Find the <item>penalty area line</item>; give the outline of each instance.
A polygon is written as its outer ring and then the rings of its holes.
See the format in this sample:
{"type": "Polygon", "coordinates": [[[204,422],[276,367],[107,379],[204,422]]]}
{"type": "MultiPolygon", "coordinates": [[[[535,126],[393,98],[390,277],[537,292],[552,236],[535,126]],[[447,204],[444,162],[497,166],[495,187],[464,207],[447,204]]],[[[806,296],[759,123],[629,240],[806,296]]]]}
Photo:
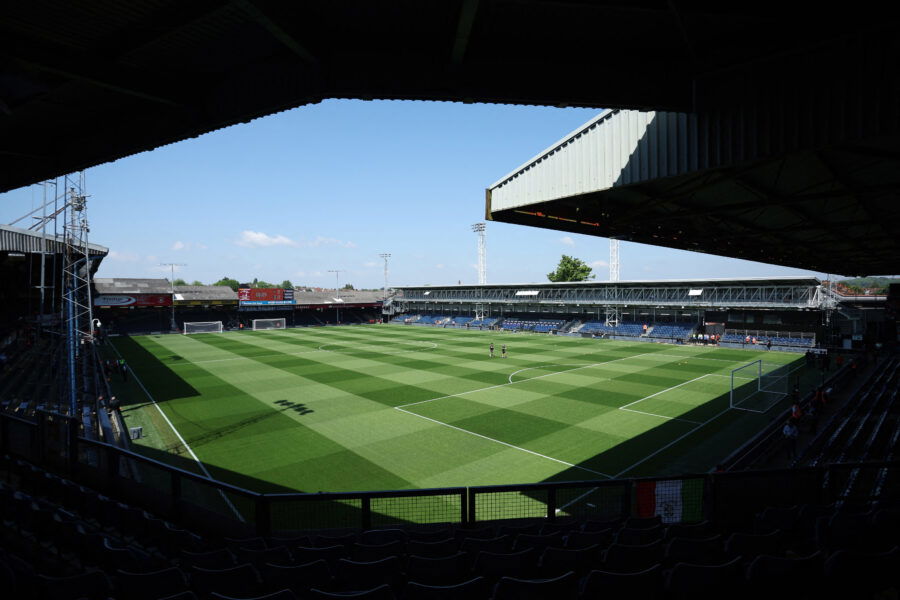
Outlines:
{"type": "Polygon", "coordinates": [[[520,451],[573,468],[579,469],[606,478],[612,478],[604,473],[552,457],[493,438],[468,430],[422,415],[404,409],[396,406],[395,409],[407,414],[471,435],[520,451]]]}

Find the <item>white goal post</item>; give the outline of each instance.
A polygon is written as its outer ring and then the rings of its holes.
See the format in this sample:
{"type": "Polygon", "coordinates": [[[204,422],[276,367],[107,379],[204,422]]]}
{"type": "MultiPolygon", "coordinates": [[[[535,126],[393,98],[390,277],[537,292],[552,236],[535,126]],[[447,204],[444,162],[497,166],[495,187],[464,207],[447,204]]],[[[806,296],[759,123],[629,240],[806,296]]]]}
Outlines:
{"type": "Polygon", "coordinates": [[[275,319],[254,319],[252,322],[252,329],[255,331],[259,330],[282,329],[286,328],[286,318],[277,318],[275,319]]]}
{"type": "Polygon", "coordinates": [[[733,409],[759,413],[765,413],[788,395],[789,369],[788,365],[778,365],[772,369],[760,359],[732,370],[731,373],[729,406],[733,409]]]}
{"type": "Polygon", "coordinates": [[[202,333],[223,333],[223,325],[222,321],[216,321],[214,322],[184,322],[184,327],[183,332],[185,335],[202,333]]]}

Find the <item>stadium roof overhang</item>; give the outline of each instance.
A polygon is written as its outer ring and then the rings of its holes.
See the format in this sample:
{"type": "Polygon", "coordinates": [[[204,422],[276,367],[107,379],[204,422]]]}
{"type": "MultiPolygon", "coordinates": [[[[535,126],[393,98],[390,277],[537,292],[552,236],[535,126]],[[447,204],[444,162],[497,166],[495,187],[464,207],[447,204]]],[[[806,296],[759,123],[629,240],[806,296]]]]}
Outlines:
{"type": "MultiPolygon", "coordinates": [[[[7,225],[0,225],[0,252],[30,254],[28,253],[39,254],[45,252],[52,254],[64,254],[67,247],[62,236],[56,237],[51,235],[7,225]]],[[[109,251],[106,247],[94,244],[88,244],[88,251],[96,268],[99,260],[106,256],[109,251]]]]}
{"type": "Polygon", "coordinates": [[[493,219],[629,239],[840,273],[898,273],[895,227],[900,117],[900,20],[890,4],[845,12],[798,3],[692,5],[663,1],[449,0],[445,2],[281,2],[274,0],[145,0],[137,2],[75,0],[68,2],[5,2],[0,12],[0,192],[36,182],[326,98],[442,100],[663,110],[689,112],[724,135],[700,150],[714,158],[707,169],[580,197],[556,198],[539,212],[565,218],[584,211],[597,226],[587,228],[514,212],[494,211],[493,219]],[[830,183],[810,191],[798,181],[819,170],[831,173],[830,183]],[[751,161],[741,149],[760,148],[751,161]],[[823,123],[830,123],[829,134],[817,137],[823,123]]]}
{"type": "Polygon", "coordinates": [[[625,280],[616,282],[604,281],[516,283],[486,284],[482,285],[468,284],[432,286],[396,286],[398,290],[420,290],[424,291],[442,289],[519,289],[526,290],[567,287],[588,288],[617,287],[643,287],[647,288],[680,287],[712,288],[717,287],[735,287],[786,286],[801,287],[805,286],[814,287],[821,285],[821,281],[815,277],[803,277],[781,276],[779,277],[731,278],[652,280],[625,280]]]}
{"type": "Polygon", "coordinates": [[[819,129],[798,135],[799,143],[782,154],[759,146],[755,134],[744,138],[721,134],[737,125],[732,116],[703,120],[686,113],[606,111],[499,180],[487,190],[487,219],[650,244],[843,275],[900,274],[900,137],[841,140],[842,121],[822,122],[819,129]],[[708,152],[710,147],[728,150],[728,159],[708,152]],[[819,145],[814,138],[829,142],[819,145]]]}

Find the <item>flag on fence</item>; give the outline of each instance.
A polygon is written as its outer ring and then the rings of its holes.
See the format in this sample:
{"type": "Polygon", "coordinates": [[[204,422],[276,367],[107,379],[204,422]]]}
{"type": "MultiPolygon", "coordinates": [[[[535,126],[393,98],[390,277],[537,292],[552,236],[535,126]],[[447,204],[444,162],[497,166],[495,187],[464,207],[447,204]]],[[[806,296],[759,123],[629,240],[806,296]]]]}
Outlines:
{"type": "Polygon", "coordinates": [[[650,517],[661,515],[663,523],[689,522],[702,520],[703,479],[692,479],[684,480],[641,481],[636,483],[636,513],[638,517],[650,517]]]}

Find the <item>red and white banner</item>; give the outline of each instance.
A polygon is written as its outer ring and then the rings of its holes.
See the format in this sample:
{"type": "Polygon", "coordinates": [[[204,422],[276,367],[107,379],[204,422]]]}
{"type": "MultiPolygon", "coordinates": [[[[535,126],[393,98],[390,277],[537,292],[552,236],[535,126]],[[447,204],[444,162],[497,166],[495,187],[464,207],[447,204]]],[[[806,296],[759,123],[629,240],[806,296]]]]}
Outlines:
{"type": "Polygon", "coordinates": [[[172,298],[170,294],[102,294],[94,297],[94,305],[104,307],[115,307],[136,306],[147,307],[172,306],[172,298]]]}

